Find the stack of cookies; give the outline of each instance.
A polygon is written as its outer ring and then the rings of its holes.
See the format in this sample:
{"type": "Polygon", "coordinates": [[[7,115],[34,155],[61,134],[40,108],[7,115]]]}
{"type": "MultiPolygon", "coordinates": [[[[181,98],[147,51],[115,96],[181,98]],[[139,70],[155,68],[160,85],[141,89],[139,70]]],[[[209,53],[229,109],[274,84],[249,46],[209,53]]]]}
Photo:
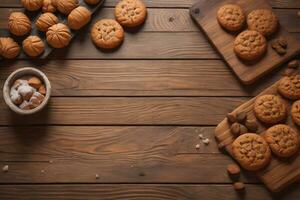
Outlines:
{"type": "Polygon", "coordinates": [[[110,19],[102,19],[95,23],[91,30],[91,38],[94,44],[98,47],[102,49],[113,49],[119,47],[122,43],[124,39],[124,31],[123,27],[128,28],[134,28],[143,24],[146,19],[147,15],[147,11],[146,7],[142,1],[138,0],[122,0],[115,6],[115,16],[116,20],[110,19]]]}
{"type": "Polygon", "coordinates": [[[233,113],[228,114],[227,119],[231,126],[231,133],[236,138],[232,144],[232,155],[244,169],[252,171],[260,170],[261,169],[268,165],[273,155],[280,159],[283,159],[291,157],[295,155],[299,149],[300,143],[300,137],[298,131],[298,126],[300,126],[300,74],[292,74],[281,79],[277,85],[277,91],[273,94],[266,94],[258,96],[255,100],[251,111],[246,113],[245,111],[233,114],[233,113]]]}
{"type": "MultiPolygon", "coordinates": [[[[256,61],[263,57],[267,50],[267,41],[278,29],[279,20],[275,14],[272,10],[264,9],[259,9],[251,11],[246,17],[244,10],[239,5],[235,4],[226,4],[219,8],[217,15],[217,19],[221,27],[227,31],[233,34],[238,34],[234,42],[234,51],[237,56],[241,59],[245,61],[256,61]],[[244,28],[248,29],[243,31],[244,28]]],[[[284,54],[285,50],[287,46],[278,45],[274,45],[275,52],[281,52],[280,55],[284,54]]]]}

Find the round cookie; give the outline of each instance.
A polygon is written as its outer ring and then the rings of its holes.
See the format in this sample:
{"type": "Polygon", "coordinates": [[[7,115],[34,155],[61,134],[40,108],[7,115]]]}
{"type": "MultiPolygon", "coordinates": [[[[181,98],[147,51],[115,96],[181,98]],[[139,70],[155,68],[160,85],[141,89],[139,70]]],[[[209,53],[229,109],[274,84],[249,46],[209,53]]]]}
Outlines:
{"type": "Polygon", "coordinates": [[[117,47],[123,42],[124,38],[124,31],[122,27],[117,21],[109,19],[102,19],[104,20],[100,20],[94,24],[91,30],[91,38],[94,44],[99,47],[105,49],[112,49],[117,47]]]}
{"type": "Polygon", "coordinates": [[[269,124],[274,124],[282,121],[286,118],[287,112],[287,107],[284,101],[278,96],[277,96],[269,94],[268,95],[264,95],[257,97],[254,103],[254,112],[256,117],[262,122],[269,124]]]}
{"type": "Polygon", "coordinates": [[[46,32],[50,27],[58,23],[59,21],[59,19],[52,13],[47,12],[49,13],[45,13],[41,15],[40,15],[36,22],[36,26],[40,32],[41,31],[46,32]]]}
{"type": "Polygon", "coordinates": [[[228,4],[219,8],[218,12],[217,13],[217,19],[220,25],[225,29],[229,31],[237,31],[241,29],[244,26],[245,22],[245,15],[243,10],[239,5],[233,4],[228,4]]]}
{"type": "Polygon", "coordinates": [[[267,165],[270,161],[271,157],[271,152],[269,147],[266,141],[259,135],[252,133],[246,133],[236,138],[232,144],[232,152],[235,159],[239,162],[242,167],[250,171],[255,171],[261,169],[267,165]]]}
{"type": "Polygon", "coordinates": [[[297,100],[299,101],[295,101],[292,105],[291,110],[291,115],[294,122],[299,126],[300,126],[300,100],[297,100]]]}
{"type": "Polygon", "coordinates": [[[145,21],[147,14],[147,9],[143,2],[142,2],[139,0],[122,0],[116,5],[115,10],[115,15],[116,19],[122,26],[129,27],[135,27],[141,25],[145,21]]]}
{"type": "Polygon", "coordinates": [[[266,141],[269,145],[271,149],[274,154],[280,157],[289,157],[293,155],[298,151],[299,147],[299,136],[297,132],[289,126],[287,125],[282,124],[278,124],[278,125],[273,126],[267,130],[264,136],[266,141]]]}
{"type": "Polygon", "coordinates": [[[43,0],[21,0],[21,2],[22,6],[26,8],[26,9],[30,11],[34,11],[38,10],[42,7],[43,3],[43,0]]]}
{"type": "Polygon", "coordinates": [[[74,9],[79,6],[79,1],[77,0],[55,0],[55,3],[54,3],[56,6],[57,10],[61,13],[65,15],[67,15],[74,9]]]}
{"type": "Polygon", "coordinates": [[[258,59],[264,55],[267,50],[267,43],[265,37],[259,33],[260,32],[247,30],[239,34],[236,38],[234,42],[234,51],[238,57],[239,57],[244,60],[249,61],[254,61],[258,59]]]}
{"type": "Polygon", "coordinates": [[[287,76],[286,76],[282,78],[278,84],[278,85],[277,89],[280,94],[287,98],[292,100],[296,100],[300,99],[300,74],[295,75],[287,76]]]}
{"type": "Polygon", "coordinates": [[[45,47],[44,43],[41,39],[40,37],[36,36],[29,36],[23,41],[22,46],[23,44],[23,49],[26,54],[31,57],[36,57],[40,55],[44,52],[45,47]]]}
{"type": "Polygon", "coordinates": [[[66,47],[70,43],[71,39],[72,38],[70,29],[64,24],[60,23],[59,23],[50,27],[46,33],[46,38],[49,45],[55,48],[62,48],[66,47]]]}
{"type": "Polygon", "coordinates": [[[68,24],[71,29],[78,30],[87,24],[91,19],[91,14],[90,10],[83,6],[80,6],[71,11],[71,12],[68,16],[68,24]]]}
{"type": "Polygon", "coordinates": [[[12,59],[18,56],[20,52],[20,47],[17,42],[14,41],[13,38],[7,37],[0,37],[0,55],[7,59],[12,59]]]}
{"type": "Polygon", "coordinates": [[[265,9],[258,9],[253,11],[248,15],[247,19],[248,29],[251,30],[255,30],[259,32],[266,37],[267,37],[273,34],[277,30],[278,26],[278,19],[275,13],[274,14],[271,10],[265,9]]]}
{"type": "Polygon", "coordinates": [[[11,33],[17,36],[22,36],[28,33],[31,29],[31,23],[29,19],[24,13],[20,12],[12,12],[9,17],[8,22],[8,27],[11,33]]]}

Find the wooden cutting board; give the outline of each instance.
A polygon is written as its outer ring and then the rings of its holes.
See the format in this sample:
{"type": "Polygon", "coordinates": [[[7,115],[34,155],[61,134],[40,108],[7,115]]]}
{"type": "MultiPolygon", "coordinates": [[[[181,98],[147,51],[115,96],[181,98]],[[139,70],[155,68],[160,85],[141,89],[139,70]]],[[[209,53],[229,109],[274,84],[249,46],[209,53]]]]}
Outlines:
{"type": "MultiPolygon", "coordinates": [[[[256,172],[256,174],[264,183],[271,191],[276,192],[280,191],[299,178],[300,178],[300,150],[297,155],[287,160],[281,160],[277,158],[273,155],[270,163],[267,167],[260,171],[256,172]]],[[[225,145],[225,149],[233,158],[232,154],[231,145],[235,138],[233,136],[230,131],[230,125],[226,118],[216,127],[215,132],[216,141],[222,145],[225,145]]],[[[259,96],[266,94],[273,94],[280,95],[276,92],[278,82],[273,85],[265,90],[256,97],[243,104],[233,111],[235,114],[243,111],[247,112],[248,116],[253,117],[255,116],[252,110],[255,99],[259,96]]],[[[299,129],[293,122],[290,116],[286,119],[286,124],[287,124],[294,128],[300,133],[299,129]]],[[[268,127],[260,123],[258,132],[261,134],[264,134],[264,132],[268,127]]],[[[290,110],[291,104],[294,102],[286,100],[288,106],[288,110],[290,110]]]]}
{"type": "Polygon", "coordinates": [[[261,8],[272,9],[270,5],[264,0],[202,0],[190,8],[190,14],[194,20],[199,26],[208,38],[211,43],[216,49],[229,66],[244,84],[250,84],[257,80],[272,70],[290,59],[299,53],[300,53],[300,43],[295,39],[281,26],[279,30],[268,42],[268,53],[261,59],[254,63],[246,63],[239,59],[235,54],[233,50],[233,45],[236,35],[229,33],[222,29],[218,23],[216,16],[217,11],[222,5],[230,3],[235,3],[239,5],[244,9],[246,14],[247,14],[253,10],[261,8]],[[288,42],[289,47],[286,54],[283,56],[278,55],[271,47],[271,41],[280,36],[284,37],[288,42]]]}

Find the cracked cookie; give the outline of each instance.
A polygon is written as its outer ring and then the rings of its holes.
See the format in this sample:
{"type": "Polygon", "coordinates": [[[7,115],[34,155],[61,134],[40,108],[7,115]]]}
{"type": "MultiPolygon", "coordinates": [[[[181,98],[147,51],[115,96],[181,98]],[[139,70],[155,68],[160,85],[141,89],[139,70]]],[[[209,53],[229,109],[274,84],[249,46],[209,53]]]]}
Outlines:
{"type": "Polygon", "coordinates": [[[239,162],[242,167],[250,171],[255,171],[261,169],[267,165],[270,161],[271,157],[271,152],[269,147],[266,141],[259,135],[252,133],[247,133],[240,136],[236,139],[234,141],[232,144],[232,152],[235,159],[239,162]]]}
{"type": "Polygon", "coordinates": [[[236,38],[234,42],[234,51],[238,57],[239,57],[244,60],[249,61],[253,61],[259,59],[267,50],[267,43],[265,37],[261,34],[259,32],[255,31],[246,30],[239,34],[236,38]]]}
{"type": "Polygon", "coordinates": [[[36,57],[40,55],[44,52],[45,48],[45,46],[43,40],[41,40],[41,38],[37,36],[29,36],[24,40],[22,44],[24,52],[29,56],[32,57],[36,57]]]}
{"type": "Polygon", "coordinates": [[[287,110],[285,102],[278,96],[268,94],[270,95],[264,95],[257,97],[254,103],[254,112],[256,117],[261,121],[268,124],[274,124],[279,122],[285,119],[286,117],[287,110]]]}
{"type": "Polygon", "coordinates": [[[71,36],[71,31],[65,24],[59,23],[50,27],[46,33],[46,38],[49,45],[55,48],[63,48],[67,46],[70,42],[72,37],[71,36]]]}
{"type": "Polygon", "coordinates": [[[292,100],[296,100],[300,99],[300,74],[298,74],[296,75],[286,76],[280,80],[280,81],[277,88],[278,92],[285,97],[292,100]]]}
{"type": "Polygon", "coordinates": [[[237,31],[241,29],[244,26],[245,22],[245,15],[243,10],[239,5],[233,4],[228,4],[219,8],[218,12],[217,13],[217,19],[220,25],[225,29],[229,31],[237,31]]]}
{"type": "Polygon", "coordinates": [[[273,34],[277,30],[278,26],[278,19],[275,13],[270,10],[266,9],[257,9],[259,10],[255,10],[250,13],[247,18],[248,29],[251,30],[255,30],[259,32],[266,37],[267,37],[273,34]]]}
{"type": "Polygon", "coordinates": [[[145,5],[142,1],[138,0],[122,0],[116,5],[115,10],[115,15],[116,19],[122,26],[129,27],[135,27],[141,25],[145,21],[147,14],[147,10],[145,5]]]}
{"type": "Polygon", "coordinates": [[[265,135],[264,136],[266,141],[269,145],[271,149],[274,154],[280,157],[289,157],[296,153],[298,151],[299,147],[299,136],[297,132],[289,126],[287,125],[282,124],[278,124],[278,125],[273,126],[267,130],[265,135]]]}
{"type": "Polygon", "coordinates": [[[104,20],[100,20],[94,24],[91,30],[91,37],[94,44],[99,47],[105,49],[112,49],[117,47],[123,42],[124,38],[124,31],[122,27],[117,21],[109,19],[102,19],[104,20]]]}
{"type": "Polygon", "coordinates": [[[299,126],[300,126],[300,100],[297,100],[299,101],[295,101],[292,105],[291,110],[291,115],[294,122],[299,126]]]}

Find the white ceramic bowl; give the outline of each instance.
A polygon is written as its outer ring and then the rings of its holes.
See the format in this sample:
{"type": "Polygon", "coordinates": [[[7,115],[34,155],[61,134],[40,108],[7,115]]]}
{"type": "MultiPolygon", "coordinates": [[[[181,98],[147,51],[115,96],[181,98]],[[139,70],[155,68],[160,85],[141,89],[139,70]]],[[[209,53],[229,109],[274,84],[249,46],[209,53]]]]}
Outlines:
{"type": "Polygon", "coordinates": [[[3,95],[5,102],[11,110],[18,114],[23,115],[28,115],[36,113],[43,109],[47,104],[49,101],[51,94],[51,86],[49,81],[45,74],[39,70],[29,67],[25,67],[27,68],[22,68],[15,71],[7,78],[3,87],[3,95]],[[18,79],[28,75],[35,76],[41,79],[44,84],[45,84],[46,90],[46,95],[42,103],[37,107],[33,109],[27,110],[23,110],[21,109],[12,102],[10,96],[10,92],[12,84],[18,79]]]}

